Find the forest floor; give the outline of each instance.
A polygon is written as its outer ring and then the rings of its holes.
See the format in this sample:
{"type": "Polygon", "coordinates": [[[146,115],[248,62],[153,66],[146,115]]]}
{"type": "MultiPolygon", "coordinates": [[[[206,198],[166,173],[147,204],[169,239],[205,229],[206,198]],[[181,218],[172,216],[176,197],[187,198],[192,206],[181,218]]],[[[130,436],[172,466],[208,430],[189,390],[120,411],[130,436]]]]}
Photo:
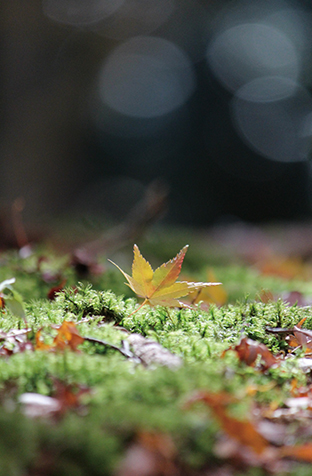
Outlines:
{"type": "Polygon", "coordinates": [[[261,227],[239,224],[196,231],[155,226],[135,240],[118,240],[114,234],[84,236],[74,227],[66,234],[31,241],[21,239],[0,242],[0,476],[23,476],[167,476],[310,475],[312,459],[312,306],[312,224],[304,224],[261,227]],[[222,282],[221,286],[206,287],[189,293],[183,298],[184,308],[161,305],[139,307],[142,301],[125,283],[125,277],[107,259],[112,260],[130,276],[134,242],[154,269],[172,259],[185,245],[190,244],[178,280],[194,282],[222,282]],[[72,236],[81,238],[79,246],[72,236]]]}

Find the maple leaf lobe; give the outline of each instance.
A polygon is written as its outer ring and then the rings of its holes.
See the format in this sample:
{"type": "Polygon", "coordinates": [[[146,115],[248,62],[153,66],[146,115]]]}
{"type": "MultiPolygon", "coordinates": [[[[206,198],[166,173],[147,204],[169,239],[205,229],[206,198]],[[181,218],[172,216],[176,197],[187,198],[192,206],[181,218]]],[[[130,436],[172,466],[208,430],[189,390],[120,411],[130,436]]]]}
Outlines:
{"type": "Polygon", "coordinates": [[[155,270],[153,280],[155,287],[159,287],[163,285],[163,284],[167,287],[174,283],[177,279],[181,271],[182,264],[189,245],[185,245],[179,252],[176,257],[163,264],[155,270]]]}
{"type": "Polygon", "coordinates": [[[134,257],[132,265],[132,274],[131,283],[128,279],[131,289],[137,294],[141,297],[146,297],[153,293],[154,288],[152,283],[154,274],[154,272],[150,264],[142,255],[137,245],[135,244],[133,249],[134,253],[134,257]]]}

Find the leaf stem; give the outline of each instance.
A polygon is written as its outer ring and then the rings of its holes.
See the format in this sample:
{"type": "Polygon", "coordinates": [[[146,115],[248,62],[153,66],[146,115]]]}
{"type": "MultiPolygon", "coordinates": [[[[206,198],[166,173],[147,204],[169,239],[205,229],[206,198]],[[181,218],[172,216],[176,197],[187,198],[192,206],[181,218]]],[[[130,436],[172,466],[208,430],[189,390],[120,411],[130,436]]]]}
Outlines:
{"type": "Polygon", "coordinates": [[[132,312],[130,313],[128,317],[132,316],[134,314],[144,306],[148,301],[148,299],[146,298],[139,307],[132,312]]]}

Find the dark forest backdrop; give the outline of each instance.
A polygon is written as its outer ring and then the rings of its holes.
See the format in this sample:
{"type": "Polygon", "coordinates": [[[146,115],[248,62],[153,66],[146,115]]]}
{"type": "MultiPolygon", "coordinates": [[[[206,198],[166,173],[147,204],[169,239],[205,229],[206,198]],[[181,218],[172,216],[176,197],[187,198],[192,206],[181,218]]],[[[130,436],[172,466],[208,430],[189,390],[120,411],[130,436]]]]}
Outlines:
{"type": "Polygon", "coordinates": [[[310,166],[312,123],[311,77],[312,22],[310,1],[275,1],[137,0],[11,0],[0,5],[0,95],[1,99],[0,160],[0,206],[7,207],[18,197],[25,199],[25,216],[36,222],[50,216],[92,214],[111,219],[121,219],[141,196],[146,185],[158,177],[171,189],[167,221],[203,226],[228,220],[265,221],[275,219],[298,219],[311,217],[311,177],[310,166]]]}

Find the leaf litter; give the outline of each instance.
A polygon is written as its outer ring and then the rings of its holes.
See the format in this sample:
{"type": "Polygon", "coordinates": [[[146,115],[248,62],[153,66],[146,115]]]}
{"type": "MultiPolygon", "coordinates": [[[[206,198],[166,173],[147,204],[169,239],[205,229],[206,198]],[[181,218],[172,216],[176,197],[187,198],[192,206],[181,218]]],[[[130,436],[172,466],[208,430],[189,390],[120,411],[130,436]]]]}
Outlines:
{"type": "MultiPolygon", "coordinates": [[[[215,454],[223,460],[250,466],[259,466],[274,472],[281,470],[286,458],[311,462],[312,447],[310,441],[295,445],[283,444],[288,439],[282,426],[282,436],[280,442],[273,444],[270,438],[258,428],[268,427],[268,422],[274,421],[272,433],[278,433],[277,425],[286,415],[281,412],[291,408],[293,418],[299,422],[304,409],[306,418],[310,411],[310,387],[293,386],[292,391],[295,395],[284,399],[283,406],[271,411],[262,406],[264,416],[256,423],[250,418],[240,420],[232,416],[229,408],[233,402],[233,396],[225,393],[213,394],[206,389],[195,397],[190,397],[190,403],[203,402],[211,408],[228,440],[226,445],[220,437],[216,443],[215,454]]],[[[80,345],[86,340],[108,346],[122,353],[125,357],[142,362],[148,366],[161,363],[161,359],[170,366],[170,356],[178,357],[164,349],[160,344],[138,334],[131,334],[119,347],[96,338],[80,336],[75,322],[64,320],[60,326],[50,326],[55,334],[48,344],[43,337],[44,329],[39,329],[35,336],[37,350],[44,350],[54,352],[77,352],[80,345]]],[[[187,247],[183,248],[174,259],[165,263],[154,272],[136,246],[134,252],[135,256],[131,276],[127,275],[117,266],[126,278],[132,290],[140,297],[144,299],[143,304],[185,307],[178,299],[190,293],[175,295],[178,291],[175,284],[184,284],[175,281],[179,275],[187,247]],[[147,276],[151,279],[149,284],[147,276]]],[[[76,387],[76,391],[62,383],[59,387],[59,392],[50,397],[40,399],[41,394],[24,393],[20,397],[20,403],[31,416],[63,415],[68,409],[80,407],[79,398],[84,392],[83,388],[76,387]],[[31,406],[36,408],[30,411],[31,406]]],[[[150,474],[179,474],[176,464],[176,449],[166,452],[158,448],[170,446],[166,435],[157,432],[151,436],[144,429],[134,444],[136,449],[144,453],[144,458],[150,458],[150,474]],[[156,460],[164,458],[164,466],[157,467],[156,460]]],[[[238,344],[227,349],[236,352],[241,364],[258,368],[266,374],[275,369],[282,359],[276,357],[264,344],[243,336],[238,344]]],[[[312,339],[312,332],[301,328],[304,319],[291,328],[267,328],[267,332],[279,333],[288,337],[289,355],[300,348],[305,352],[310,349],[309,345],[312,339]]],[[[2,342],[16,347],[16,352],[22,352],[23,347],[18,347],[19,340],[32,344],[28,339],[29,328],[22,330],[13,330],[1,334],[2,342]]],[[[190,283],[195,291],[218,283],[190,283]]],[[[124,475],[131,475],[130,462],[125,454],[125,461],[129,461],[124,467],[124,475]]],[[[178,368],[183,363],[179,357],[172,368],[178,368]]],[[[138,466],[135,471],[140,475],[138,466]]],[[[182,290],[190,290],[187,286],[182,290]]],[[[34,350],[31,346],[27,350],[34,350]]]]}
{"type": "Polygon", "coordinates": [[[86,386],[75,384],[68,384],[55,378],[53,380],[54,393],[52,397],[36,393],[32,393],[30,392],[21,394],[18,398],[18,402],[22,405],[22,411],[27,417],[34,418],[49,418],[58,419],[64,416],[68,410],[74,410],[84,414],[87,409],[85,405],[82,401],[83,396],[91,393],[91,389],[86,386]]]}
{"type": "Polygon", "coordinates": [[[273,445],[266,437],[261,434],[261,430],[257,428],[257,424],[250,419],[240,420],[230,415],[228,408],[234,400],[233,396],[223,392],[223,393],[214,394],[207,391],[203,391],[192,396],[187,402],[186,407],[188,408],[198,402],[202,402],[212,410],[213,417],[217,419],[222,429],[228,438],[233,441],[229,444],[219,444],[216,448],[216,453],[226,459],[235,458],[248,465],[256,466],[260,466],[274,472],[281,469],[281,460],[284,458],[292,458],[312,463],[312,443],[309,442],[301,445],[273,445]]]}

